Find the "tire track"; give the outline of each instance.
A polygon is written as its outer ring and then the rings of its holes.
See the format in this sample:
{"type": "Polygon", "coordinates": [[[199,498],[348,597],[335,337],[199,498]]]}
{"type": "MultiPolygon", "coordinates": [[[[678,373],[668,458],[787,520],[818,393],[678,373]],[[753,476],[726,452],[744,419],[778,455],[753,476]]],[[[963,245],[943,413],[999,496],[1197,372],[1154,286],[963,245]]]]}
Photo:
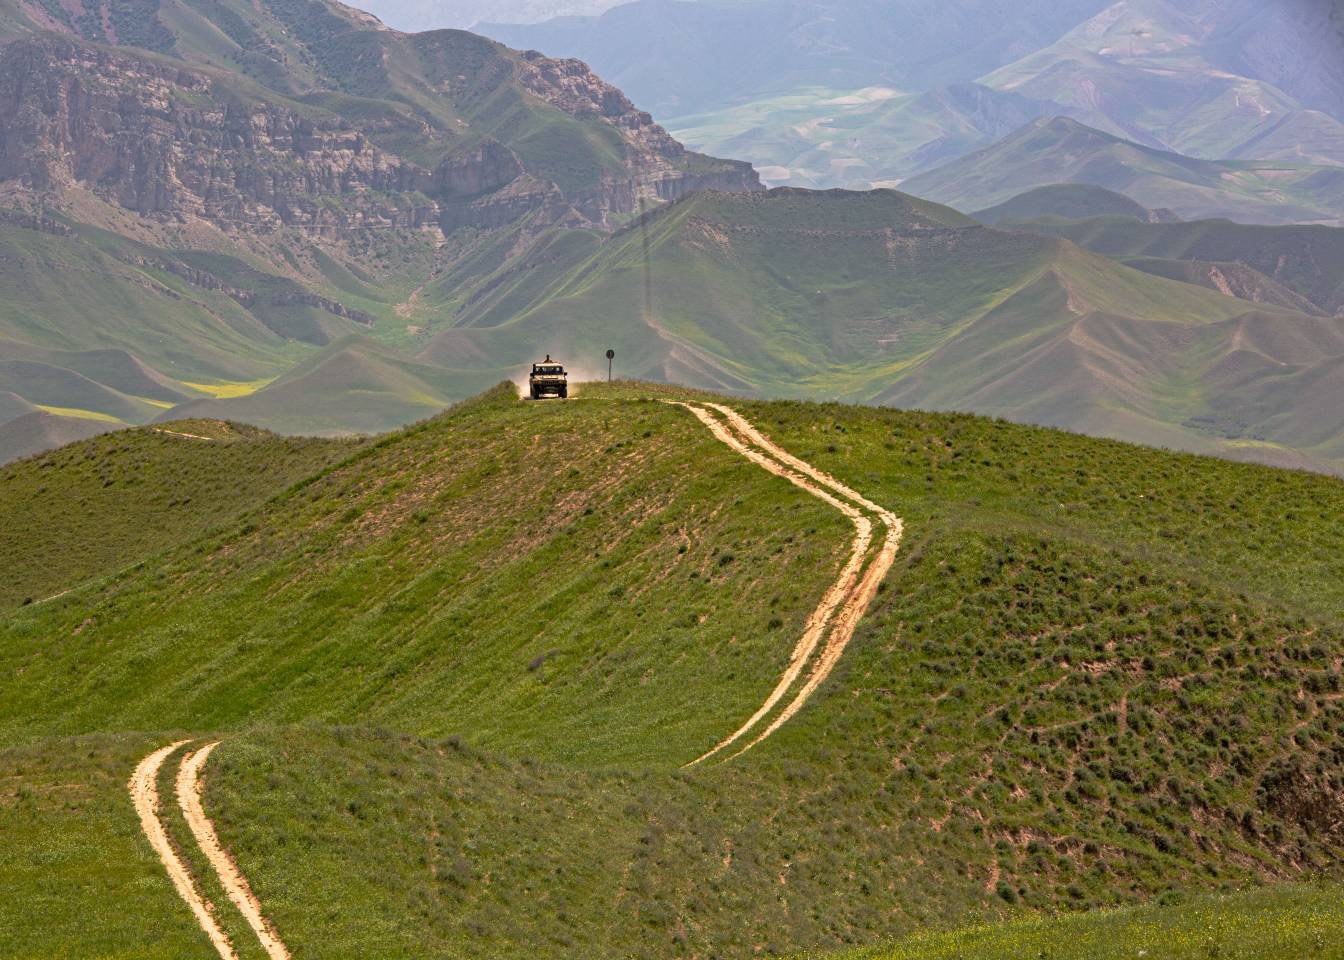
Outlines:
{"type": "Polygon", "coordinates": [[[686,766],[698,765],[741,739],[776,707],[799,677],[828,629],[830,633],[820,655],[814,659],[809,673],[796,695],[766,728],[730,757],[735,758],[770,736],[799,711],[827,677],[840,658],[895,560],[903,532],[902,520],[839,481],[775,445],[738,412],[722,404],[706,402],[703,406],[679,401],[665,401],[689,409],[717,439],[762,468],[788,480],[841,512],[855,524],[856,532],[849,561],[808,620],[782,677],[756,712],[733,733],[686,766]],[[875,514],[886,529],[882,545],[865,570],[863,565],[872,541],[872,521],[863,510],[875,514]],[[726,424],[704,408],[712,409],[723,417],[726,424]]]}
{"type": "MultiPolygon", "coordinates": [[[[176,778],[176,798],[192,834],[215,873],[225,893],[247,921],[271,960],[290,960],[289,952],[261,911],[260,904],[243,875],[225,849],[203,807],[200,774],[213,749],[218,745],[218,741],[184,753],[176,778]]],[[[172,881],[179,896],[187,905],[223,960],[239,960],[232,944],[215,919],[213,904],[199,892],[189,870],[174,849],[159,815],[159,800],[156,777],[165,759],[189,740],[181,740],[152,752],[139,763],[128,785],[142,828],[172,881]]]]}
{"type": "Polygon", "coordinates": [[[161,748],[146,756],[137,766],[128,784],[129,790],[143,830],[154,850],[163,864],[180,898],[188,905],[201,928],[206,933],[222,960],[238,960],[231,943],[214,918],[212,905],[199,894],[187,868],[173,848],[158,813],[159,801],[156,778],[163,761],[173,752],[188,741],[182,740],[161,748]]]}
{"type": "Polygon", "coordinates": [[[855,526],[855,535],[849,560],[839,576],[810,616],[778,683],[755,713],[737,729],[709,750],[686,765],[691,766],[710,758],[741,738],[775,707],[797,679],[819,643],[834,612],[851,590],[860,571],[871,541],[872,522],[854,507],[839,500],[798,474],[786,468],[745,444],[704,408],[678,401],[667,401],[687,409],[708,428],[715,437],[746,458],[771,473],[782,477],[829,504],[847,516],[855,526]]]}
{"type": "Polygon", "coordinates": [[[200,774],[211,752],[218,744],[217,740],[183,756],[176,783],[177,797],[189,827],[198,844],[215,871],[226,894],[247,921],[271,960],[289,960],[290,954],[270,923],[262,914],[260,903],[243,875],[220,841],[213,825],[203,808],[200,774]]]}

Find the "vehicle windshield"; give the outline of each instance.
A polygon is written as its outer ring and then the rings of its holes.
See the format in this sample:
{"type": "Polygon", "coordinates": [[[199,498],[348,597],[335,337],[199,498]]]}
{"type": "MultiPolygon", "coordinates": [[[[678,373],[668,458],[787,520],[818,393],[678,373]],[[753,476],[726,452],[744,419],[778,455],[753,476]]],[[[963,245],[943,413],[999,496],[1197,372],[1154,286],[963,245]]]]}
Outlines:
{"type": "Polygon", "coordinates": [[[563,374],[563,368],[559,366],[539,366],[535,368],[535,373],[546,374],[563,374]]]}

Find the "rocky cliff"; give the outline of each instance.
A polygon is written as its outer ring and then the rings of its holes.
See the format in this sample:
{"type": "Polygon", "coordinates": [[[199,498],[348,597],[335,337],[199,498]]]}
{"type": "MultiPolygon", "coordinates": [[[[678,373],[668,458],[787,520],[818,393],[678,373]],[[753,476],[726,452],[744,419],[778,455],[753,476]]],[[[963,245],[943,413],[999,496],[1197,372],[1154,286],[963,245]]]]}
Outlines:
{"type": "MultiPolygon", "coordinates": [[[[692,155],[626,98],[577,61],[556,61],[534,54],[491,57],[483,66],[492,93],[504,89],[531,112],[526,118],[543,131],[561,113],[580,133],[556,144],[562,150],[595,148],[598,159],[581,156],[572,161],[580,172],[562,186],[552,169],[572,162],[568,156],[546,156],[531,137],[511,147],[492,121],[481,134],[459,118],[452,129],[421,121],[439,156],[408,159],[382,142],[417,147],[401,109],[394,124],[373,110],[349,118],[332,109],[275,95],[243,77],[159,56],[42,34],[12,40],[0,54],[0,178],[57,198],[74,183],[135,214],[162,221],[205,220],[230,231],[270,231],[284,225],[326,240],[368,230],[494,228],[535,212],[542,224],[570,220],[602,228],[647,201],[671,200],[699,188],[751,190],[760,186],[750,165],[692,155]]],[[[458,76],[464,87],[480,86],[482,76],[458,76]]]]}

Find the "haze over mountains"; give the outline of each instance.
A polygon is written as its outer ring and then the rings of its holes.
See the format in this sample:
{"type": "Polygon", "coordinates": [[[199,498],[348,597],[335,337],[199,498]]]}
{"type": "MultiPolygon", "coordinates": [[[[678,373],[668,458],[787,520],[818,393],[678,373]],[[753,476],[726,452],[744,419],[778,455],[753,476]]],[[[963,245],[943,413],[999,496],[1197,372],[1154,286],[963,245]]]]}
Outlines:
{"type": "MultiPolygon", "coordinates": [[[[995,0],[954,5],[821,3],[644,3],[525,29],[595,42],[639,31],[641,42],[611,68],[638,88],[725,109],[716,122],[781,106],[803,118],[818,102],[799,85],[830,83],[829,106],[882,113],[881,139],[854,131],[843,148],[898,165],[903,194],[785,191],[750,199],[760,177],[743,159],[773,142],[766,127],[738,126],[724,160],[687,150],[633,100],[580,62],[518,52],[461,30],[406,35],[340,4],[165,2],[156,7],[88,6],[85,15],[9,0],[0,55],[0,127],[9,145],[0,168],[0,277],[10,290],[0,314],[0,458],[121,426],[185,416],[232,418],[292,434],[372,433],[418,419],[507,378],[548,350],[589,376],[612,347],[620,374],[761,395],[835,398],[984,412],[1194,450],[1336,470],[1344,454],[1344,425],[1324,414],[1337,356],[1339,297],[1302,250],[1337,248],[1336,230],[1304,246],[1298,233],[1258,234],[1259,248],[1222,239],[1173,251],[1104,249],[1088,224],[1051,234],[1020,221],[1188,221],[1201,238],[1240,237],[1227,219],[1282,225],[1339,223],[1344,213],[1344,158],[1331,132],[1340,86],[1327,13],[1306,0],[1290,16],[1237,6],[1060,0],[1021,18],[995,0]],[[729,60],[749,101],[729,102],[729,60]],[[706,38],[699,68],[676,51],[706,38]],[[993,229],[909,193],[981,215],[993,229]],[[1309,53],[1300,70],[1287,70],[1284,50],[1309,53]],[[1173,149],[1236,153],[1206,160],[1173,149]],[[738,57],[719,48],[737,36],[738,57]]],[[[828,147],[816,181],[880,182],[828,147]]]]}
{"type": "Polygon", "coordinates": [[[1282,3],[1145,0],[1009,5],[986,1],[949,5],[917,0],[896,4],[830,2],[673,3],[639,0],[592,18],[566,18],[534,25],[483,25],[482,30],[513,45],[581,57],[653,110],[679,137],[698,147],[751,159],[771,184],[860,187],[891,184],[1005,135],[1007,126],[1062,115],[1145,146],[1207,159],[1338,165],[1344,143],[1344,48],[1338,11],[1328,0],[1294,0],[1282,3]]]}

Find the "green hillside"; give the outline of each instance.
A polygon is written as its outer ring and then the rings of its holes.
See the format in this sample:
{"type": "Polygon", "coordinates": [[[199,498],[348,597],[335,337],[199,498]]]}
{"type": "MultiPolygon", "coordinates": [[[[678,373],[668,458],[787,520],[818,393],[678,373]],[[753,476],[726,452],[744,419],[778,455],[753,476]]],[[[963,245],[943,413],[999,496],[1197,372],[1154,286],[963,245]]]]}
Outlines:
{"type": "MultiPolygon", "coordinates": [[[[1330,874],[1341,853],[1329,812],[1338,792],[1344,486],[1332,478],[1184,456],[979,418],[782,402],[741,406],[774,440],[904,517],[907,539],[875,602],[831,677],[797,717],[744,758],[680,770],[762,699],[846,549],[847,523],[830,508],[734,454],[685,411],[649,399],[693,395],[647,385],[583,386],[573,402],[532,404],[501,389],[375,444],[220,530],[62,597],[0,617],[0,783],[0,876],[12,896],[0,903],[0,952],[25,957],[40,912],[44,953],[115,956],[117,943],[149,943],[145,956],[210,955],[137,831],[123,785],[136,757],[185,735],[223,737],[208,770],[206,802],[222,836],[295,956],[660,956],[814,951],[1044,910],[1135,904],[1163,894],[1330,874]]],[[[72,463],[10,468],[57,486],[72,463]]],[[[133,432],[122,441],[147,456],[166,438],[133,432]]]]}
{"type": "Polygon", "coordinates": [[[80,415],[63,415],[40,409],[35,409],[27,413],[14,414],[0,422],[0,461],[5,462],[33,455],[57,447],[116,429],[123,425],[116,422],[80,415]]]}
{"type": "Polygon", "coordinates": [[[1344,168],[1245,160],[1203,160],[1146,146],[1063,117],[1035,121],[991,145],[902,182],[902,190],[965,210],[979,210],[998,205],[1033,188],[1066,182],[1090,184],[1123,194],[1148,209],[1168,209],[1184,220],[1221,217],[1243,222],[1272,224],[1315,223],[1338,225],[1344,208],[1344,168]]]}
{"type": "Polygon", "coordinates": [[[1161,216],[1155,211],[1151,211],[1124,195],[1095,185],[1079,183],[1058,183],[1030,190],[994,207],[973,213],[973,218],[988,225],[997,226],[1010,222],[1054,218],[1073,220],[1104,216],[1128,217],[1145,222],[1157,222],[1161,216]]]}
{"type": "Polygon", "coordinates": [[[177,421],[158,428],[142,428],[87,440],[0,469],[0,510],[7,520],[0,530],[0,557],[7,574],[0,582],[0,609],[44,598],[93,577],[103,576],[168,547],[194,539],[207,529],[227,522],[325,465],[359,449],[352,443],[281,437],[242,425],[203,421],[177,421]]]}
{"type": "Polygon", "coordinates": [[[1077,222],[1041,222],[1029,217],[1003,223],[1008,228],[1064,238],[1103,255],[1122,260],[1149,259],[1243,264],[1310,301],[1317,309],[1332,315],[1344,311],[1344,230],[1317,226],[1256,226],[1216,220],[1176,224],[1149,224],[1107,217],[1091,218],[1077,222]]]}
{"type": "MultiPolygon", "coordinates": [[[[1274,299],[1241,287],[1257,304],[1188,282],[1195,275],[1170,279],[1131,268],[1054,239],[990,230],[950,210],[891,191],[857,192],[778,189],[762,194],[702,194],[670,206],[598,245],[582,231],[543,245],[476,278],[486,296],[466,296],[457,324],[434,335],[421,358],[444,366],[520,370],[539,348],[581,363],[614,347],[623,374],[768,396],[839,398],[920,408],[968,410],[1159,445],[1332,470],[1343,449],[1335,418],[1316,415],[1331,403],[1344,332],[1314,307],[1294,311],[1292,294],[1274,299]]],[[[441,289],[461,298],[463,287],[449,274],[441,289]]]]}
{"type": "Polygon", "coordinates": [[[468,392],[488,385],[491,373],[463,376],[436,366],[411,361],[394,350],[365,337],[352,336],[333,343],[258,390],[239,397],[203,399],[183,404],[161,414],[161,421],[187,417],[227,417],[289,434],[324,435],[381,432],[431,416],[468,392]]]}
{"type": "Polygon", "coordinates": [[[919,936],[885,947],[828,955],[835,960],[994,960],[1015,960],[1024,956],[1046,956],[1060,960],[1118,960],[1142,954],[1172,960],[1203,960],[1211,956],[1251,960],[1261,958],[1314,957],[1331,958],[1339,956],[1335,933],[1341,921],[1340,888],[1334,884],[1307,887],[1291,886],[1193,899],[1170,895],[1162,906],[1117,910],[1061,918],[1038,918],[947,933],[919,936]]]}

